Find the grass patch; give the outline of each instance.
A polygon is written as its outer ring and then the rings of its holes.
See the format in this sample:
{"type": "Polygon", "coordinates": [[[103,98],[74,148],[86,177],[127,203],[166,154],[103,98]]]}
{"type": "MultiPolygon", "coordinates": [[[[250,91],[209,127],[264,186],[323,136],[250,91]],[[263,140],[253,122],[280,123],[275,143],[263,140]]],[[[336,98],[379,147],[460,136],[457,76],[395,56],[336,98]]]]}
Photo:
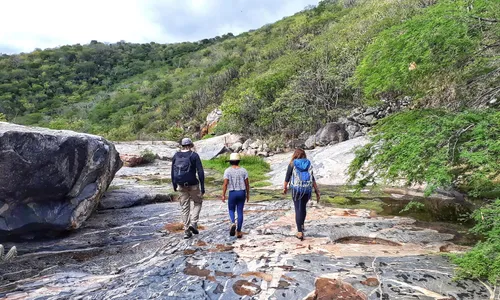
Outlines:
{"type": "Polygon", "coordinates": [[[257,202],[264,201],[279,200],[284,198],[277,196],[279,195],[267,194],[263,194],[259,193],[257,194],[251,194],[250,197],[250,202],[257,202]]]}
{"type": "Polygon", "coordinates": [[[331,197],[332,196],[327,196],[322,198],[321,202],[328,204],[334,207],[340,208],[357,209],[365,209],[373,211],[379,213],[383,212],[383,207],[384,203],[380,201],[376,200],[366,200],[362,199],[356,200],[341,196],[337,196],[331,197]]]}
{"type": "Polygon", "coordinates": [[[332,204],[341,205],[353,205],[359,203],[359,201],[356,201],[342,196],[338,196],[330,197],[332,196],[327,196],[325,200],[325,202],[332,204]]]}
{"type": "MultiPolygon", "coordinates": [[[[253,188],[254,187],[259,187],[266,186],[264,182],[270,178],[266,175],[270,170],[270,166],[263,158],[256,156],[242,156],[240,166],[244,168],[248,171],[249,175],[249,180],[253,188]]],[[[230,166],[228,162],[229,156],[227,155],[223,155],[211,160],[203,160],[203,164],[204,168],[211,169],[223,174],[226,169],[230,166]]]]}
{"type": "Polygon", "coordinates": [[[138,182],[143,184],[150,185],[162,185],[171,184],[172,182],[173,181],[169,178],[150,178],[143,180],[139,180],[138,182]]]}
{"type": "Polygon", "coordinates": [[[271,186],[273,184],[268,181],[257,181],[259,182],[254,182],[250,184],[251,188],[255,188],[271,186]]]}

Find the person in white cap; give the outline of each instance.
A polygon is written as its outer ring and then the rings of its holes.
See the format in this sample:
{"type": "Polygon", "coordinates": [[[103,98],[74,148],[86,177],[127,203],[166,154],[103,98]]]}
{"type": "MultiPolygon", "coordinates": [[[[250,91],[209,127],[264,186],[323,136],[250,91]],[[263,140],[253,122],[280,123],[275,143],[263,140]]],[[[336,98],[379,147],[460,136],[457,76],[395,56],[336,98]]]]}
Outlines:
{"type": "Polygon", "coordinates": [[[228,209],[231,222],[230,231],[230,236],[234,236],[236,234],[237,238],[242,238],[243,212],[245,201],[249,202],[249,185],[248,172],[243,168],[239,166],[241,158],[238,153],[232,153],[230,156],[229,162],[231,166],[225,170],[224,177],[222,201],[225,202],[227,190],[229,189],[228,209]],[[235,223],[235,212],[236,210],[238,215],[237,220],[237,226],[235,223]]]}
{"type": "Polygon", "coordinates": [[[199,215],[202,207],[203,194],[205,193],[204,182],[204,172],[201,160],[198,154],[192,151],[194,145],[190,138],[183,138],[181,142],[181,151],[176,153],[172,160],[171,177],[174,191],[179,190],[180,194],[179,198],[182,212],[182,218],[184,225],[185,239],[191,238],[193,233],[199,234],[197,223],[199,219],[199,215]],[[191,200],[194,203],[192,212],[191,210],[191,200]],[[196,177],[197,172],[198,178],[196,177]]]}

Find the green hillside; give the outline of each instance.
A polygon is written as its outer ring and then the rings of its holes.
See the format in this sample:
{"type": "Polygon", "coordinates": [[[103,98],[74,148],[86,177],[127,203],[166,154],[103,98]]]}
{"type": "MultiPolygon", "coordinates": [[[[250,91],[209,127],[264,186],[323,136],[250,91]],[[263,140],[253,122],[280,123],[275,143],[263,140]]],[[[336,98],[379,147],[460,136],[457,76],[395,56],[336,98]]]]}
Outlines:
{"type": "Polygon", "coordinates": [[[236,37],[231,34],[195,43],[167,44],[93,43],[36,51],[26,54],[0,56],[0,111],[9,122],[56,128],[66,128],[103,135],[114,140],[145,138],[176,138],[182,134],[191,134],[199,129],[209,111],[221,105],[225,116],[216,130],[239,132],[252,135],[295,135],[303,131],[313,131],[326,122],[335,120],[353,107],[373,104],[382,99],[395,99],[410,95],[415,103],[457,109],[463,107],[478,107],[498,95],[500,61],[498,43],[500,2],[493,0],[442,1],[424,0],[350,0],[320,1],[317,7],[236,37]],[[409,63],[415,63],[416,68],[409,71],[409,63]]]}

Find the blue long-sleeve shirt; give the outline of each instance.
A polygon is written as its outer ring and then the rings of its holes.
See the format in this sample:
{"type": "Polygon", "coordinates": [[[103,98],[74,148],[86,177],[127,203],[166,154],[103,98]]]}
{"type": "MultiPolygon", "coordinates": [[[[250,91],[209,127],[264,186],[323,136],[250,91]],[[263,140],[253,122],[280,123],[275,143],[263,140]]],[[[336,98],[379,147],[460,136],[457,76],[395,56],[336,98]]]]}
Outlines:
{"type": "Polygon", "coordinates": [[[205,193],[204,182],[204,172],[200,157],[197,153],[190,151],[186,151],[184,152],[177,152],[174,156],[172,160],[171,176],[174,189],[176,190],[178,186],[185,183],[180,183],[176,182],[174,174],[174,168],[176,159],[180,157],[189,157],[191,164],[188,173],[189,174],[186,178],[186,185],[192,186],[200,184],[201,193],[205,193]],[[195,177],[197,172],[198,177],[199,178],[195,177]]]}

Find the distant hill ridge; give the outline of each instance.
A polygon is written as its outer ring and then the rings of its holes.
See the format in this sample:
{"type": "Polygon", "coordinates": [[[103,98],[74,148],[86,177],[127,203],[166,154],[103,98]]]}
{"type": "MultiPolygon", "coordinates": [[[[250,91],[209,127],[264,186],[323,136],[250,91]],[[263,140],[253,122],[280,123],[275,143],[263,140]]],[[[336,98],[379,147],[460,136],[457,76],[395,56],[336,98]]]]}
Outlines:
{"type": "Polygon", "coordinates": [[[377,104],[380,100],[411,99],[416,107],[436,107],[458,110],[469,107],[495,106],[500,92],[499,25],[500,2],[487,0],[463,1],[439,0],[329,0],[254,31],[235,36],[230,34],[193,43],[165,44],[133,44],[124,42],[105,44],[94,41],[87,45],[76,45],[36,51],[24,54],[0,56],[0,118],[15,123],[81,131],[102,135],[113,140],[150,139],[175,139],[200,130],[208,113],[219,106],[224,116],[215,129],[219,132],[234,132],[265,137],[275,137],[277,143],[291,135],[314,132],[327,122],[335,121],[355,107],[377,104]]]}

